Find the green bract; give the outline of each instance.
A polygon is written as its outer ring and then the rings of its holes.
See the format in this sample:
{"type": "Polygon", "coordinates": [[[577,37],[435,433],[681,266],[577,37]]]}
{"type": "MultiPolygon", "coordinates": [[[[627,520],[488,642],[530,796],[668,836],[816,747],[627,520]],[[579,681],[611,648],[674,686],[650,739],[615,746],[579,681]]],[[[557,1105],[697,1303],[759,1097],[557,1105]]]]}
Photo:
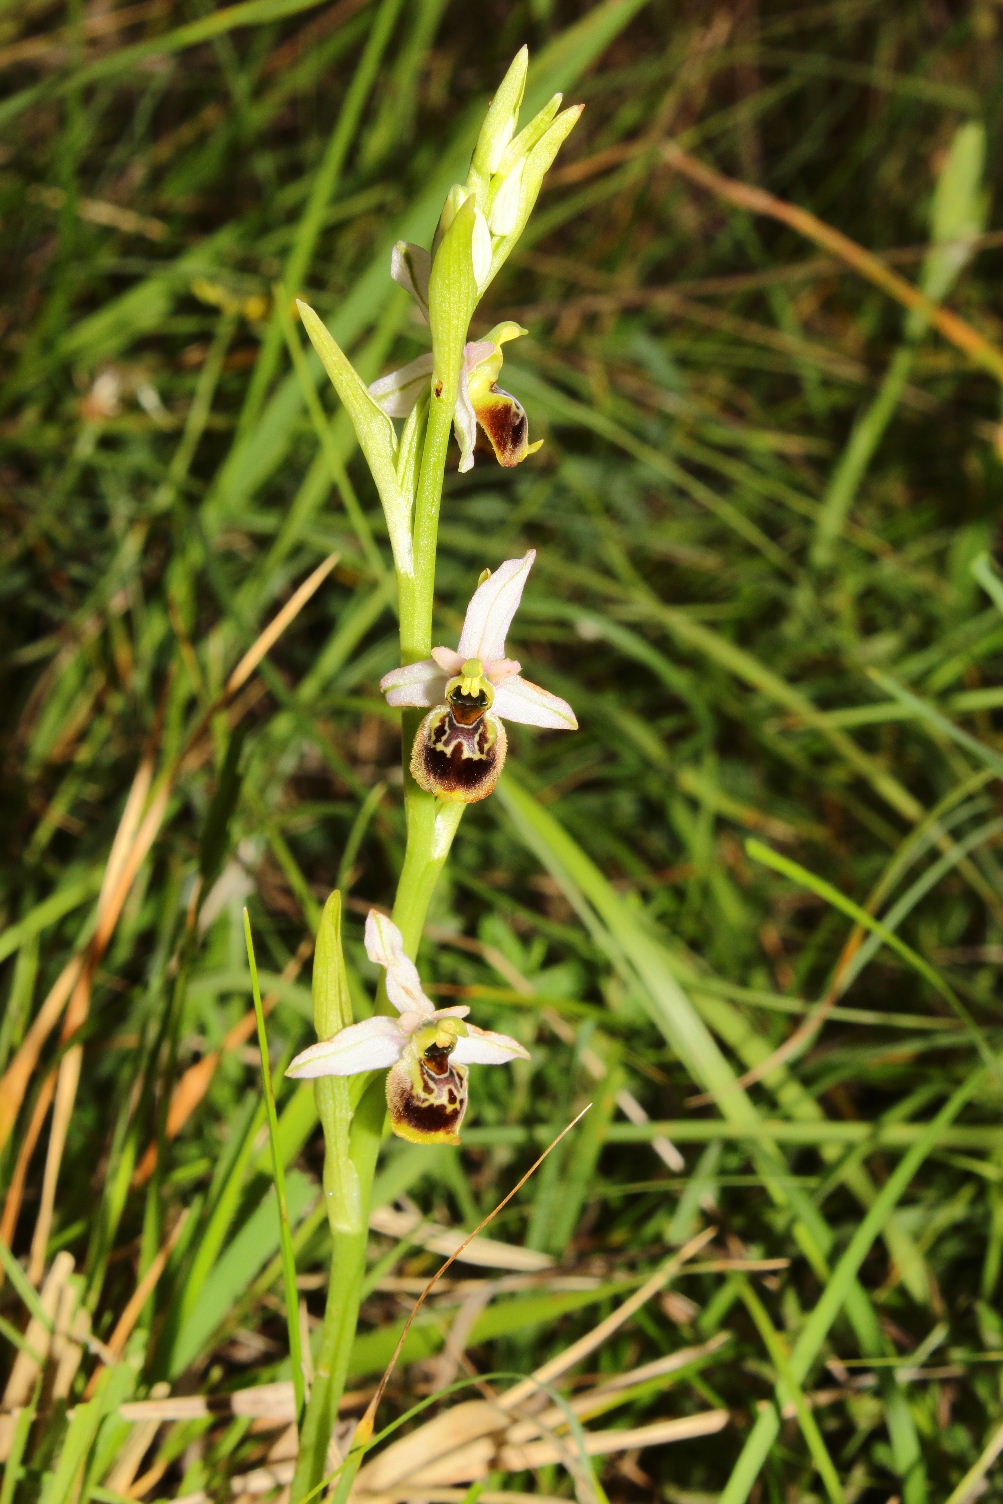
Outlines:
{"type": "Polygon", "coordinates": [[[432,262],[428,293],[429,321],[431,329],[433,361],[433,400],[442,401],[452,410],[459,385],[462,354],[470,321],[478,300],[478,279],[475,264],[475,237],[479,239],[477,205],[469,197],[456,214],[444,235],[432,262]]]}
{"type": "Polygon", "coordinates": [[[369,394],[368,388],[315,311],[302,300],[297,299],[297,308],[311,341],[349,416],[382,502],[397,573],[409,576],[413,574],[413,560],[410,530],[411,496],[403,491],[398,481],[396,458],[397,440],[393,424],[369,394]]]}

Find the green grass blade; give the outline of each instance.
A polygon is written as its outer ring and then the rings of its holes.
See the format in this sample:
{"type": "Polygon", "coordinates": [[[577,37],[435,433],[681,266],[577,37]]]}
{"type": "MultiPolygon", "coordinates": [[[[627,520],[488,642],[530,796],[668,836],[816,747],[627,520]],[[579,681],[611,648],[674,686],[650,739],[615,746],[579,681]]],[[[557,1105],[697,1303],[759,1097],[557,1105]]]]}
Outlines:
{"type": "Polygon", "coordinates": [[[245,907],[243,912],[245,936],[255,1012],[272,1163],[272,1173],[278,1213],[280,1246],[286,1302],[290,1365],[294,1389],[297,1418],[302,1415],[305,1399],[303,1357],[300,1332],[299,1301],[284,1163],[279,1150],[279,1131],[271,1073],[270,1057],[249,913],[245,907]]]}

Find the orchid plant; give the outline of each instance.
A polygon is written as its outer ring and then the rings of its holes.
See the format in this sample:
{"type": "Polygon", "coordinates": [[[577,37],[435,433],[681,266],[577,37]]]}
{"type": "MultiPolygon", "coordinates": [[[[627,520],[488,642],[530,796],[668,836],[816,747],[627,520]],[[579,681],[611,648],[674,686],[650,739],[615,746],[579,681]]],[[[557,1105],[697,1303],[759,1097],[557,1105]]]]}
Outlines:
{"type": "MultiPolygon", "coordinates": [[[[350,418],[382,503],[398,586],[401,663],[379,683],[388,705],[404,711],[404,794],[407,836],[392,918],[370,909],[365,926],[366,953],[384,973],[373,1016],[354,1022],[341,943],[339,896],[329,899],[318,934],[314,971],[314,1019],[318,1042],[299,1052],[287,1070],[292,1079],[313,1079],[325,1138],[324,1184],[332,1237],[332,1269],[312,1388],[300,1431],[299,1458],[290,1496],[295,1504],[314,1494],[340,1461],[331,1443],[361,1296],[372,1180],[387,1114],[394,1133],[414,1143],[456,1143],[468,1103],[467,1065],[526,1061],[529,1052],[517,1040],[467,1023],[467,1007],[436,1009],[422,988],[415,960],[431,895],[466,807],[493,792],[507,756],[506,720],[547,729],[575,730],[576,716],[566,701],[521,676],[521,664],[505,655],[508,634],[534,562],[534,550],[483,572],[471,596],[457,647],[433,646],[432,622],[439,515],[451,436],[455,432],[460,472],[472,468],[479,431],[499,464],[513,467],[537,452],[522,403],[499,386],[505,345],[527,331],[510,319],[473,338],[469,329],[481,298],[518,242],[554,159],[580,115],[581,106],[563,109],[557,94],[525,126],[518,125],[529,61],[525,47],[517,54],[487,110],[465,182],[450,190],[429,249],[399,241],[392,254],[389,276],[408,291],[430,334],[430,350],[367,387],[313,308],[298,303],[303,325],[350,418]],[[427,711],[418,725],[412,709],[427,711]]],[[[350,1484],[351,1466],[341,1472],[344,1491],[350,1484]]]]}

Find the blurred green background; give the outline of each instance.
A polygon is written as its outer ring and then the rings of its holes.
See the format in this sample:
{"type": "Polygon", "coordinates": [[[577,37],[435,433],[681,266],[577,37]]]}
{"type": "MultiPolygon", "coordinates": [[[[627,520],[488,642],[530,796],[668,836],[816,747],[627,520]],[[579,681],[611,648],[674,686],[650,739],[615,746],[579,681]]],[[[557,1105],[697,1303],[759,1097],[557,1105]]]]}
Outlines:
{"type": "MultiPolygon", "coordinates": [[[[375,687],[398,658],[383,518],[350,432],[289,311],[305,295],[369,379],[419,353],[426,339],[387,273],[395,239],[429,240],[448,186],[462,177],[486,99],[520,44],[532,48],[529,107],[558,89],[586,106],[519,249],[490,290],[475,332],[510,317],[529,328],[503,372],[545,448],[520,468],[448,475],[440,543],[439,638],[451,642],[479,571],[535,546],[540,551],[509,650],[579,713],[575,737],[516,729],[499,793],[467,812],[422,955],[429,991],[533,1046],[527,1068],[476,1074],[462,1150],[388,1145],[377,1195],[470,1229],[587,1099],[593,1112],[490,1231],[541,1256],[537,1274],[463,1269],[492,1295],[452,1375],[531,1370],[608,1315],[668,1253],[705,1225],[719,1229],[711,1249],[566,1379],[564,1393],[639,1369],[641,1375],[581,1421],[634,1439],[578,1467],[501,1468],[487,1488],[545,1497],[938,1504],[1000,1499],[1000,1086],[1002,584],[990,557],[999,526],[1000,278],[998,4],[519,3],[371,0],[57,6],[30,2],[0,11],[4,385],[0,429],[5,727],[2,768],[4,1010],[0,1030],[4,1278],[0,1314],[13,1365],[0,1432],[8,1499],[216,1497],[264,1462],[277,1434],[219,1412],[142,1426],[120,1407],[163,1391],[215,1395],[288,1377],[285,1311],[240,909],[251,910],[275,1069],[310,1040],[309,941],[323,898],[340,884],[361,1010],[372,975],[359,944],[365,908],[390,904],[402,850],[398,721],[375,687]],[[226,698],[228,675],[297,588],[331,554],[338,558],[245,685],[226,698]],[[71,1343],[61,1376],[36,1291],[47,1287],[107,1349],[71,1343]],[[646,1427],[720,1410],[724,1429],[661,1445],[646,1427]],[[951,307],[954,326],[905,307],[888,270],[951,307]],[[671,1374],[642,1367],[690,1346],[700,1353],[671,1374]]],[[[280,1083],[281,1138],[306,1311],[319,1313],[327,1249],[311,1094],[280,1083]]],[[[364,1398],[437,1254],[374,1234],[374,1274],[351,1386],[364,1398]]],[[[429,1361],[462,1308],[447,1282],[388,1393],[386,1420],[443,1385],[429,1361]]]]}

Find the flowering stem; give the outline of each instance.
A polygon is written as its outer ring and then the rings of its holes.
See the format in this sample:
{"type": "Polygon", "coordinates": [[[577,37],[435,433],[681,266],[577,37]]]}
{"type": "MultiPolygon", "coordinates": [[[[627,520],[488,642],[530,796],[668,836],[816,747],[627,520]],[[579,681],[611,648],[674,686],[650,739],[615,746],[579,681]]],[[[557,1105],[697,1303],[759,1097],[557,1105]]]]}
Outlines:
{"type": "MultiPolygon", "coordinates": [[[[398,390],[388,377],[369,390],[317,315],[301,302],[300,314],[316,350],[351,419],[384,507],[397,572],[402,663],[409,666],[430,658],[439,518],[451,431],[457,412],[464,462],[472,455],[474,410],[469,399],[471,370],[492,387],[501,360],[497,346],[521,330],[511,322],[496,327],[491,366],[482,359],[463,374],[469,328],[478,300],[524,227],[545,173],[579,113],[574,109],[557,116],[558,95],[516,136],[528,60],[524,47],[513,61],[486,115],[466,186],[455,185],[443,210],[433,254],[401,243],[395,248],[392,275],[410,290],[428,321],[432,340],[432,375],[430,396],[412,407],[399,437],[377,396],[398,390]],[[464,380],[464,403],[456,407],[464,380]]],[[[363,1284],[373,1179],[386,1116],[383,1080],[371,1080],[349,1122],[350,1098],[344,1082],[323,1082],[317,1097],[325,1134],[324,1186],[332,1234],[331,1273],[312,1389],[304,1418],[289,1504],[300,1504],[317,1495],[332,1467],[331,1440],[350,1363],[363,1284]]],[[[434,888],[445,863],[465,807],[420,789],[410,773],[410,755],[421,716],[409,711],[402,717],[406,846],[392,914],[407,954],[416,958],[434,888]]],[[[338,928],[340,899],[326,908],[315,960],[316,1026],[322,1049],[348,1025],[351,1009],[338,928]]],[[[541,698],[530,724],[575,725],[570,707],[523,681],[520,693],[541,698]]],[[[523,561],[508,561],[502,584],[512,584],[533,562],[529,553],[523,561]]],[[[356,1457],[344,1471],[339,1497],[350,1489],[356,1457]]],[[[377,1010],[390,1012],[385,983],[377,993],[377,1010]]],[[[386,0],[385,18],[398,14],[400,0],[386,0]]]]}
{"type": "Polygon", "coordinates": [[[411,782],[406,798],[408,827],[406,851],[392,916],[402,933],[407,953],[416,958],[430,900],[447,857],[465,806],[459,803],[447,804],[420,790],[411,782]]]}
{"type": "MultiPolygon", "coordinates": [[[[301,1504],[330,1474],[329,1446],[349,1368],[363,1286],[372,1185],[386,1113],[382,1077],[368,1086],[354,1113],[347,1149],[357,1188],[358,1225],[353,1228],[332,1219],[331,1268],[324,1321],[315,1362],[315,1375],[301,1433],[299,1456],[290,1495],[291,1504],[301,1504]]],[[[405,662],[418,661],[430,654],[438,524],[447,452],[463,353],[463,340],[450,355],[451,378],[443,381],[441,395],[431,399],[415,501],[414,574],[399,573],[401,651],[405,662]]],[[[446,804],[418,788],[409,772],[409,757],[419,717],[411,711],[404,716],[403,744],[407,838],[393,914],[409,953],[416,956],[433,888],[446,861],[464,806],[446,804]]],[[[340,1185],[353,1174],[332,1174],[331,1159],[347,1157],[344,1138],[326,1137],[324,1187],[340,1185]]]]}

